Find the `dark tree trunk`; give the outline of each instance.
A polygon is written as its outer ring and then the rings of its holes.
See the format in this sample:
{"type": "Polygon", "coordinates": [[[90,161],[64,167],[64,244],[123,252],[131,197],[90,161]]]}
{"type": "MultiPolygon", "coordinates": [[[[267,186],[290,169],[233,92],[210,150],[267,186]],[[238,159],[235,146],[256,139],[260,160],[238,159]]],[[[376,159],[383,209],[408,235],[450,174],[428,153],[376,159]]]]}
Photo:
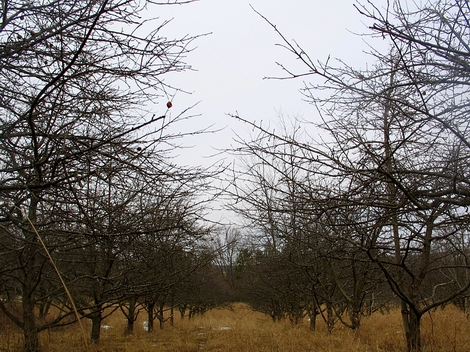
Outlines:
{"type": "Polygon", "coordinates": [[[139,313],[137,309],[137,302],[135,298],[131,298],[128,302],[128,306],[121,305],[121,310],[126,317],[127,323],[125,330],[125,334],[129,335],[134,333],[134,324],[137,319],[137,317],[139,313]]]}
{"type": "Polygon", "coordinates": [[[125,334],[128,335],[132,335],[134,332],[134,326],[135,320],[133,319],[127,318],[127,324],[125,330],[125,334]]]}
{"type": "Polygon", "coordinates": [[[362,314],[361,314],[365,299],[364,289],[366,281],[365,273],[369,272],[368,271],[368,266],[363,263],[358,263],[354,259],[352,263],[354,282],[354,291],[350,309],[349,313],[349,317],[351,322],[351,326],[352,330],[356,330],[360,328],[361,322],[362,314]]]}
{"type": "Polygon", "coordinates": [[[299,307],[295,307],[289,315],[289,318],[292,324],[295,325],[299,325],[301,321],[302,323],[303,317],[303,307],[297,306],[299,307]]]}
{"type": "Polygon", "coordinates": [[[183,319],[185,316],[186,311],[187,307],[187,304],[182,304],[178,306],[178,311],[179,309],[181,319],[183,319]]]}
{"type": "Polygon", "coordinates": [[[147,312],[147,330],[148,332],[152,332],[153,330],[153,324],[155,319],[155,315],[154,310],[156,302],[152,302],[147,302],[146,306],[147,312]]]}
{"type": "Polygon", "coordinates": [[[159,305],[158,309],[157,318],[159,321],[159,327],[162,331],[164,328],[164,302],[160,302],[159,305]]]}
{"type": "Polygon", "coordinates": [[[332,334],[333,332],[334,327],[335,323],[335,315],[334,313],[332,304],[328,303],[327,304],[327,326],[328,334],[332,334]]]}
{"type": "Polygon", "coordinates": [[[28,295],[24,295],[22,299],[23,318],[24,350],[26,352],[39,352],[40,350],[38,335],[38,329],[37,331],[36,321],[34,313],[34,303],[32,299],[28,295]]]}
{"type": "Polygon", "coordinates": [[[101,327],[102,317],[102,313],[101,308],[98,312],[94,313],[91,319],[92,321],[91,338],[91,342],[95,344],[98,344],[100,339],[101,327]]]}
{"type": "MultiPolygon", "coordinates": [[[[36,352],[40,351],[37,325],[35,313],[35,306],[34,293],[37,283],[41,275],[37,261],[38,239],[35,232],[30,230],[29,229],[23,231],[26,242],[23,260],[25,264],[22,292],[22,316],[23,320],[24,348],[24,352],[36,352]]],[[[32,194],[31,202],[28,214],[28,218],[32,223],[36,222],[37,214],[38,198],[32,194]]]]}
{"type": "Polygon", "coordinates": [[[174,297],[173,292],[170,297],[170,314],[169,321],[172,326],[174,325],[174,297]]]}
{"type": "Polygon", "coordinates": [[[315,313],[309,315],[310,323],[309,325],[310,331],[315,331],[316,329],[316,320],[317,314],[315,313]]]}
{"type": "Polygon", "coordinates": [[[408,328],[405,332],[406,336],[408,352],[421,352],[421,335],[420,331],[421,317],[422,316],[411,310],[407,313],[408,328]]]}
{"type": "Polygon", "coordinates": [[[318,314],[319,316],[319,311],[317,308],[315,303],[314,302],[313,307],[311,307],[308,313],[309,319],[310,319],[310,323],[309,325],[310,331],[315,331],[316,329],[316,321],[318,314]]]}
{"type": "Polygon", "coordinates": [[[310,321],[309,325],[310,331],[315,331],[316,329],[316,323],[317,317],[320,313],[320,312],[317,301],[314,297],[308,305],[307,308],[307,313],[310,321]]]}
{"type": "Polygon", "coordinates": [[[361,314],[360,310],[354,309],[354,307],[351,311],[350,315],[351,327],[354,330],[356,330],[360,328],[361,322],[361,314]]]}

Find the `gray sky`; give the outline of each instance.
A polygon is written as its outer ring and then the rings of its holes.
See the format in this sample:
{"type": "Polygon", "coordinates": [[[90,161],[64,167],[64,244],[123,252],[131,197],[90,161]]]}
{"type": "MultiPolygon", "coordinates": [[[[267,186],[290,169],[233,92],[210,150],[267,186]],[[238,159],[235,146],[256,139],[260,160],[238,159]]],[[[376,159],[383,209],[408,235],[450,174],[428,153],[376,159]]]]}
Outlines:
{"type": "Polygon", "coordinates": [[[210,163],[202,157],[215,153],[211,147],[220,148],[229,147],[233,135],[232,128],[244,136],[249,128],[236,122],[226,114],[236,112],[247,119],[259,121],[277,120],[279,114],[302,117],[308,119],[315,119],[315,109],[303,100],[299,90],[303,84],[302,80],[265,80],[265,76],[283,76],[282,72],[276,61],[284,64],[290,68],[302,68],[293,56],[276,44],[282,42],[274,30],[259,16],[253,11],[249,4],[278,27],[287,39],[295,39],[314,60],[325,61],[330,54],[332,64],[334,58],[340,58],[356,67],[365,67],[365,56],[362,52],[368,49],[362,38],[353,34],[367,32],[364,19],[353,6],[354,0],[201,0],[190,4],[173,6],[157,6],[158,14],[151,14],[162,19],[174,19],[162,32],[169,38],[207,33],[213,33],[199,39],[193,44],[198,47],[185,59],[196,71],[173,74],[165,78],[168,83],[193,93],[189,95],[179,93],[175,96],[171,113],[175,114],[192,104],[201,101],[192,113],[203,115],[187,123],[190,130],[211,125],[218,129],[226,127],[223,132],[201,138],[188,139],[186,145],[194,145],[193,149],[182,152],[180,162],[193,165],[210,163]]]}

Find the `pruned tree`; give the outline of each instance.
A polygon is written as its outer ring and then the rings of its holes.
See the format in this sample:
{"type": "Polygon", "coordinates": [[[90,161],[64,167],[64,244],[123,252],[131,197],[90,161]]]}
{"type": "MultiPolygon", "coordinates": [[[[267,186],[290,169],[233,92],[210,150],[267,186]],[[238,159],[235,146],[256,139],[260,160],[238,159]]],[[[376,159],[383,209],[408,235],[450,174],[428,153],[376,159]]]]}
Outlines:
{"type": "MultiPolygon", "coordinates": [[[[98,186],[110,176],[114,179],[140,174],[149,185],[155,178],[155,164],[169,175],[177,170],[164,158],[176,146],[170,142],[172,137],[164,132],[167,126],[183,118],[181,113],[172,118],[167,107],[158,106],[159,101],[171,99],[174,90],[163,82],[162,74],[189,68],[183,61],[193,37],[170,39],[161,36],[161,30],[168,22],[157,23],[154,19],[143,20],[141,15],[148,7],[169,3],[154,1],[113,1],[17,1],[3,0],[0,24],[0,83],[2,93],[0,99],[0,192],[2,197],[0,246],[2,255],[1,292],[0,308],[24,333],[24,351],[39,351],[38,332],[60,323],[71,311],[63,311],[55,318],[39,324],[35,316],[35,306],[51,300],[51,294],[61,296],[56,282],[48,284],[54,271],[44,248],[49,248],[51,255],[63,259],[66,252],[83,241],[82,235],[100,231],[84,217],[92,215],[84,198],[87,187],[95,187],[106,198],[110,193],[98,186]],[[22,306],[18,312],[14,308],[18,301],[22,306]]],[[[98,192],[93,200],[95,207],[100,202],[98,192]]],[[[191,1],[174,1],[175,5],[191,1]]]]}
{"type": "MultiPolygon", "coordinates": [[[[276,262],[280,270],[289,272],[297,278],[298,284],[297,293],[288,295],[293,299],[301,301],[305,308],[311,315],[312,329],[321,304],[326,304],[329,308],[323,316],[331,332],[338,318],[347,326],[353,329],[359,328],[366,301],[366,295],[370,295],[376,286],[379,278],[373,273],[377,266],[372,265],[360,246],[351,244],[341,239],[347,236],[351,236],[355,233],[353,229],[340,225],[340,220],[349,221],[361,211],[354,206],[347,207],[333,199],[325,198],[333,192],[321,167],[312,162],[312,153],[303,147],[302,141],[306,138],[301,125],[294,121],[290,131],[285,121],[275,134],[260,126],[255,127],[260,133],[249,141],[239,139],[234,153],[241,157],[242,163],[240,174],[234,177],[232,195],[235,200],[231,207],[244,217],[257,235],[265,251],[278,258],[276,262]],[[347,311],[349,318],[345,319],[343,315],[347,311]]],[[[281,287],[279,280],[272,280],[274,287],[281,287]]],[[[297,315],[286,307],[285,314],[297,315]]],[[[287,287],[293,286],[286,282],[287,287]]]]}
{"type": "MultiPolygon", "coordinates": [[[[390,40],[387,51],[372,50],[371,54],[375,62],[371,69],[356,69],[341,61],[337,68],[329,60],[325,63],[316,62],[296,43],[285,39],[277,27],[270,23],[283,40],[282,45],[305,65],[305,71],[295,72],[282,65],[287,78],[310,77],[303,90],[306,99],[316,106],[322,122],[314,126],[326,132],[323,139],[300,140],[289,134],[280,134],[239,117],[259,131],[261,137],[253,144],[259,146],[259,140],[270,138],[274,145],[295,145],[297,161],[308,174],[304,187],[310,189],[311,202],[319,203],[317,221],[323,224],[322,216],[336,209],[346,214],[335,219],[337,239],[353,249],[367,255],[370,261],[381,269],[391,289],[401,299],[403,324],[409,351],[421,351],[420,319],[425,312],[451,301],[467,292],[470,284],[468,254],[468,215],[465,209],[470,203],[468,177],[470,170],[468,160],[470,149],[468,130],[469,49],[468,45],[470,8],[466,1],[428,1],[407,6],[399,0],[389,2],[383,9],[368,2],[364,5],[358,3],[356,7],[371,23],[372,34],[390,40]],[[352,209],[356,217],[347,215],[352,209]]],[[[272,148],[252,148],[257,154],[273,158],[272,148]]]]}

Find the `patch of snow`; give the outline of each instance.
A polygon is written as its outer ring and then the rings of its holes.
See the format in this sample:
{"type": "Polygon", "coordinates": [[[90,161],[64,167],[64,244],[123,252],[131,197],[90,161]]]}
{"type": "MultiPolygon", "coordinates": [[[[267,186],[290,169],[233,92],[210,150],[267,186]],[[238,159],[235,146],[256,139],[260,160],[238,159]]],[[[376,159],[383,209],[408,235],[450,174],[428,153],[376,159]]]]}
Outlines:
{"type": "Polygon", "coordinates": [[[221,326],[216,329],[218,330],[231,330],[231,327],[227,326],[221,326]]]}

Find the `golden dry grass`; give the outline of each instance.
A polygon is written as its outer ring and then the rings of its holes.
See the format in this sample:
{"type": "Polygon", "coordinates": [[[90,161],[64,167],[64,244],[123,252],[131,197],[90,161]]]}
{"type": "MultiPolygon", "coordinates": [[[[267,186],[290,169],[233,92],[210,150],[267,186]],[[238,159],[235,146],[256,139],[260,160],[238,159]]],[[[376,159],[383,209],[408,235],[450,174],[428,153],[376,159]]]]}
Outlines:
{"type": "MultiPolygon", "coordinates": [[[[405,346],[399,311],[395,310],[385,315],[377,313],[369,317],[364,317],[359,331],[354,332],[342,326],[338,323],[333,334],[328,336],[325,325],[319,318],[316,331],[310,333],[307,320],[297,326],[293,326],[287,321],[275,323],[267,316],[251,311],[245,304],[234,304],[232,310],[226,309],[213,310],[192,320],[175,318],[175,325],[171,326],[167,323],[164,330],[157,329],[150,334],[143,329],[144,315],[140,316],[135,328],[135,334],[129,337],[124,334],[125,321],[121,313],[117,311],[102,323],[109,328],[103,328],[100,346],[90,346],[89,350],[95,352],[127,352],[172,351],[190,352],[203,351],[245,351],[260,352],[265,351],[294,352],[309,351],[322,352],[333,351],[344,352],[349,351],[380,352],[405,351],[405,346]]],[[[439,309],[423,318],[422,332],[424,352],[440,352],[449,351],[470,352],[470,324],[465,315],[455,307],[450,306],[443,310],[439,309]]],[[[85,351],[78,325],[75,325],[42,333],[41,341],[44,351],[57,352],[85,351]]],[[[0,351],[21,351],[21,336],[19,331],[4,320],[0,322],[4,328],[0,333],[0,351]]],[[[89,332],[90,325],[87,320],[84,325],[89,332]]]]}

